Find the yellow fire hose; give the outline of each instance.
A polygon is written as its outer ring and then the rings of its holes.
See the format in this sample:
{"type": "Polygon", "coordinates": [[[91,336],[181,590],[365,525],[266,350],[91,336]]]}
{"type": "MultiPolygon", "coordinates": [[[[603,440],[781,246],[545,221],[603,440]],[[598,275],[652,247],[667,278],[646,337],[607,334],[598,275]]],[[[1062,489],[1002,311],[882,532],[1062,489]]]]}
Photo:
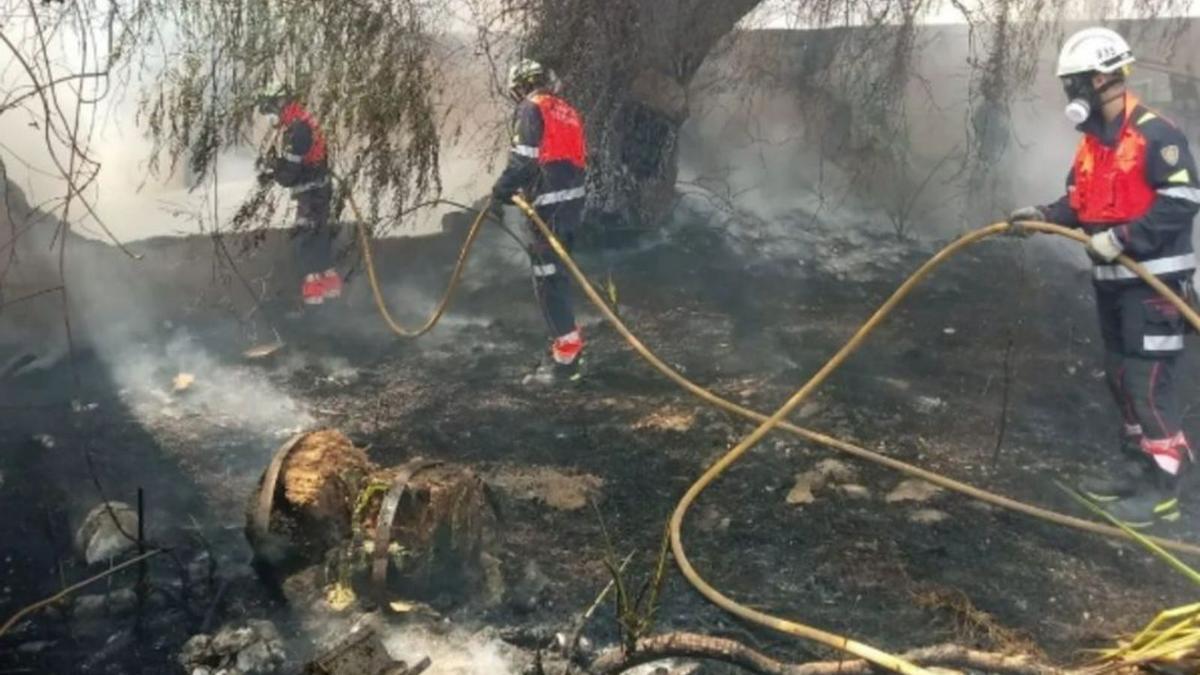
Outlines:
{"type": "MultiPolygon", "coordinates": [[[[1129,539],[1128,535],[1119,528],[1066,515],[998,495],[786,421],[786,417],[828,378],[893,310],[934,269],[965,248],[1008,229],[1008,223],[999,223],[971,232],[944,248],[907,279],[852,337],[787,403],[770,417],[727,400],[684,377],[659,358],[615,314],[557,238],[528,202],[518,196],[514,201],[546,239],[593,304],[626,341],[652,367],[690,393],[719,408],[759,423],[759,427],[708,469],[684,494],[670,520],[671,548],[683,574],[696,589],[717,606],[748,621],[832,647],[899,673],[929,675],[929,671],[865,644],[746,607],[720,593],[696,573],[683,548],[681,531],[684,516],[701,492],[775,427],[796,435],[992,505],[1066,527],[1112,538],[1129,539]]],[[[387,310],[374,269],[365,225],[352,199],[350,205],[359,221],[358,232],[376,304],[387,323],[398,335],[413,337],[426,333],[440,320],[465,267],[465,261],[488,212],[481,210],[464,243],[446,292],[425,325],[413,332],[398,325],[387,310]]],[[[1117,259],[1177,307],[1194,327],[1200,330],[1200,315],[1163,283],[1125,255],[1117,259]]],[[[1021,224],[1028,230],[1054,234],[1087,243],[1086,235],[1057,225],[1031,222],[1021,224]]],[[[1150,538],[1167,550],[1200,556],[1200,546],[1174,540],[1150,538]]]]}
{"type": "MultiPolygon", "coordinates": [[[[660,372],[693,394],[721,408],[759,422],[760,426],[707,470],[687,491],[672,514],[669,528],[672,551],[686,579],[710,601],[734,615],[781,632],[812,640],[847,652],[900,673],[924,673],[928,671],[866,645],[798,623],[772,616],[744,606],[722,594],[705,581],[690,563],[682,544],[681,530],[684,516],[702,491],[776,426],[806,438],[988,503],[1054,523],[1115,538],[1128,538],[1127,534],[1117,528],[1061,514],[988,492],[825,435],[795,426],[783,420],[836,370],[905,297],[939,265],[965,248],[1008,229],[1008,223],[994,224],[966,235],[944,248],[907,279],[838,352],[781,408],[769,418],[719,397],[683,377],[651,352],[611,311],[551,231],[527,202],[517,198],[516,202],[546,238],[593,303],[634,349],[660,372]]],[[[1125,255],[1118,262],[1135,273],[1179,309],[1193,326],[1200,330],[1200,316],[1168,287],[1125,255]]],[[[1081,233],[1049,223],[1024,223],[1026,229],[1060,235],[1086,244],[1088,238],[1081,233]]],[[[1168,549],[1200,556],[1200,546],[1177,541],[1154,538],[1155,542],[1168,549]]]]}
{"type": "Polygon", "coordinates": [[[417,329],[408,329],[399,324],[392,316],[386,305],[376,272],[367,226],[352,195],[348,195],[348,203],[357,221],[356,230],[374,300],[379,312],[390,329],[401,337],[416,338],[424,335],[434,328],[443,316],[464,272],[469,254],[480,232],[488,214],[487,208],[480,210],[469,230],[444,293],[427,320],[417,329]]]}

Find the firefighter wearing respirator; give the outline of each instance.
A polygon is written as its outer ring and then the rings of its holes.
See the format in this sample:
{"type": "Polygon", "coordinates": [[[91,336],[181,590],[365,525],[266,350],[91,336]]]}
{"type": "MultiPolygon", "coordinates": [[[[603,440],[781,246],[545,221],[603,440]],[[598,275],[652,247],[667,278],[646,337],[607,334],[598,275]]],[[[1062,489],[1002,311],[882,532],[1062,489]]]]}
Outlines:
{"type": "Polygon", "coordinates": [[[1176,126],[1145,106],[1125,86],[1135,57],[1122,36],[1106,28],[1088,28],[1072,35],[1061,50],[1056,70],[1068,99],[1065,114],[1083,135],[1066,182],[1066,194],[1050,205],[1018,209],[1010,217],[1012,234],[1025,235],[1021,222],[1044,221],[1081,229],[1091,238],[1087,250],[1093,262],[1093,282],[1105,354],[1105,376],[1119,412],[1121,462],[1109,476],[1082,481],[1079,489],[1105,505],[1110,514],[1130,525],[1142,528],[1179,519],[1179,482],[1193,454],[1181,426],[1181,412],[1176,380],[1176,365],[1184,349],[1185,319],[1175,307],[1115,260],[1123,253],[1136,261],[1178,293],[1189,298],[1196,261],[1192,243],[1193,220],[1200,206],[1196,167],[1185,136],[1176,126]]]}

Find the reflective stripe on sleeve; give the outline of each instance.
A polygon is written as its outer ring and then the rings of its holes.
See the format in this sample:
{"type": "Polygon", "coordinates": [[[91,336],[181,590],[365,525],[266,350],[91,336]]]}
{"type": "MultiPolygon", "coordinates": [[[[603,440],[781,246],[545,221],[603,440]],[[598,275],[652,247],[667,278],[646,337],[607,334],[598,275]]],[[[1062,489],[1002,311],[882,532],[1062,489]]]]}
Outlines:
{"type": "Polygon", "coordinates": [[[1157,190],[1158,195],[1175,198],[1200,204],[1200,188],[1184,186],[1179,186],[1175,187],[1165,188],[1157,190]]]}
{"type": "Polygon", "coordinates": [[[534,202],[534,206],[540,206],[549,205],[586,198],[586,188],[582,187],[578,187],[569,189],[546,193],[538,196],[534,202]]]}

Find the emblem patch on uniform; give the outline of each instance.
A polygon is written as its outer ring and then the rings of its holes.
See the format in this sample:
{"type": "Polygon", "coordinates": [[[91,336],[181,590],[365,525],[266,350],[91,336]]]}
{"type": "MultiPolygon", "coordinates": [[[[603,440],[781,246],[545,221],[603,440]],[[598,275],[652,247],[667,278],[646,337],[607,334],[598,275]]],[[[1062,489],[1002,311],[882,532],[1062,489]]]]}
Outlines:
{"type": "Polygon", "coordinates": [[[1176,145],[1170,145],[1161,149],[1161,155],[1164,161],[1170,166],[1174,166],[1179,162],[1180,156],[1180,148],[1176,145]]]}

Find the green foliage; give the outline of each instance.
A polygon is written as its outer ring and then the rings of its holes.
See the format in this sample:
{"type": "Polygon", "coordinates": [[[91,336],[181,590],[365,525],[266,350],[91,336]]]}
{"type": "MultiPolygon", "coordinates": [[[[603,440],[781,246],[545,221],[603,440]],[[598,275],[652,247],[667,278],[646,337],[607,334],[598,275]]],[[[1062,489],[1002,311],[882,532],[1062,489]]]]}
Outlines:
{"type": "MultiPolygon", "coordinates": [[[[342,184],[360,187],[368,194],[368,217],[374,222],[393,223],[406,206],[440,190],[438,129],[433,98],[436,88],[432,62],[436,49],[426,22],[432,15],[430,1],[295,2],[288,0],[215,0],[181,3],[176,0],[155,0],[146,3],[145,23],[138,32],[150,82],[141,97],[140,120],[156,147],[154,169],[173,171],[184,161],[198,178],[208,174],[219,150],[248,143],[263,145],[272,142],[265,127],[255,114],[255,94],[260,88],[276,82],[288,83],[298,99],[312,109],[326,135],[335,171],[342,184]],[[156,59],[147,57],[154,45],[162,48],[156,59]],[[156,35],[166,36],[166,43],[155,43],[156,35]]],[[[255,194],[240,208],[234,229],[247,229],[273,216],[261,194],[255,194]]]]}
{"type": "Polygon", "coordinates": [[[612,577],[615,594],[616,619],[621,631],[622,644],[627,653],[632,653],[639,639],[650,636],[654,630],[662,589],[666,579],[670,553],[668,528],[664,530],[653,572],[642,582],[636,593],[631,592],[630,580],[626,575],[624,567],[619,561],[608,531],[598,510],[597,514],[605,542],[606,552],[604,563],[612,577]]]}

